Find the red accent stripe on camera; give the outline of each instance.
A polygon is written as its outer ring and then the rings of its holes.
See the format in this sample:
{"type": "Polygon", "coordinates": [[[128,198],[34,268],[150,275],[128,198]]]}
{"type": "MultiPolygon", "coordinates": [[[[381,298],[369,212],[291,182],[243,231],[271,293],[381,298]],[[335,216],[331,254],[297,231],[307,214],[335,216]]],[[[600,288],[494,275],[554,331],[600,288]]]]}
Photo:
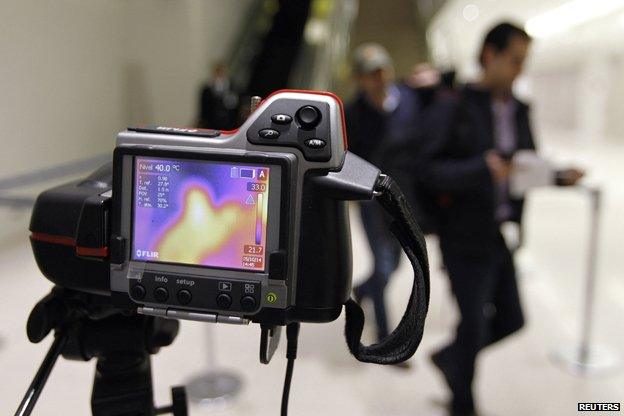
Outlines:
{"type": "Polygon", "coordinates": [[[235,128],[237,129],[229,130],[221,130],[221,134],[224,135],[230,135],[234,134],[238,132],[239,128],[235,128]]]}
{"type": "Polygon", "coordinates": [[[76,249],[76,254],[81,256],[96,257],[107,257],[108,255],[108,247],[100,247],[96,248],[84,247],[77,246],[76,249]]]}
{"type": "Polygon", "coordinates": [[[32,232],[30,237],[34,240],[54,244],[74,247],[75,245],[76,254],[80,256],[97,257],[108,257],[108,247],[94,247],[96,248],[76,246],[76,240],[72,237],[49,234],[36,232],[32,232]]]}
{"type": "Polygon", "coordinates": [[[75,238],[65,236],[61,236],[43,233],[35,232],[31,232],[31,238],[35,240],[50,243],[69,246],[75,246],[76,242],[75,238]]]}

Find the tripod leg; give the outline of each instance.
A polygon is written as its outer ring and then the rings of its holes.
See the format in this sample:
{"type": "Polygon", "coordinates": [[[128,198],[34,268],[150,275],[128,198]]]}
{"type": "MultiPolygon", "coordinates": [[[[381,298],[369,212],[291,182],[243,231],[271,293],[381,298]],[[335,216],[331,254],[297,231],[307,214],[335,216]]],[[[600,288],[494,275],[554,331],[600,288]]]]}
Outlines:
{"type": "Polygon", "coordinates": [[[52,344],[41,365],[27,391],[14,416],[26,416],[30,415],[43,388],[67,340],[67,338],[64,332],[61,332],[56,335],[52,344]]]}

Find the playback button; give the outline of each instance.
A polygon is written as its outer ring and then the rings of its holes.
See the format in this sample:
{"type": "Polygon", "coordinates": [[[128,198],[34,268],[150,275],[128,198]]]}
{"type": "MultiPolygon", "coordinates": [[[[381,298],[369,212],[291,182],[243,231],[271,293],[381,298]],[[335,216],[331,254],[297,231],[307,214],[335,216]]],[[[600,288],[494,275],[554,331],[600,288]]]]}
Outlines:
{"type": "Polygon", "coordinates": [[[229,309],[232,303],[232,299],[230,295],[223,293],[222,293],[217,296],[216,301],[217,304],[220,308],[225,309],[229,309]]]}

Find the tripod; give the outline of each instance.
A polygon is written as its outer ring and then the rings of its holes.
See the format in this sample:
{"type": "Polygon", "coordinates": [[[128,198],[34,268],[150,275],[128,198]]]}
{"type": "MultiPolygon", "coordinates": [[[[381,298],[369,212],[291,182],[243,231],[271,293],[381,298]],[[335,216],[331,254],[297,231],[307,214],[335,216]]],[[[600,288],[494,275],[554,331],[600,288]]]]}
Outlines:
{"type": "Polygon", "coordinates": [[[132,314],[125,314],[111,305],[109,297],[78,292],[55,287],[48,295],[36,304],[28,319],[27,330],[29,340],[34,343],[41,342],[53,329],[55,339],[15,414],[15,416],[29,416],[59,355],[68,359],[86,361],[94,357],[97,361],[91,399],[91,407],[93,416],[152,416],[171,413],[175,416],[187,416],[185,387],[172,387],[172,405],[162,408],[154,408],[150,355],[157,353],[160,348],[171,344],[177,335],[179,324],[175,320],[132,314]]]}

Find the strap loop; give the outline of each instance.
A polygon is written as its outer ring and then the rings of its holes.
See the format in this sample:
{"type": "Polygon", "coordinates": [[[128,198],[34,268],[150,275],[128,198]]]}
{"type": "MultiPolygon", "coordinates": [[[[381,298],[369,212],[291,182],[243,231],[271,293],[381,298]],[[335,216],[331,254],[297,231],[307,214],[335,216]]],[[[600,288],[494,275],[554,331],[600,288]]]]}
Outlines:
{"type": "Polygon", "coordinates": [[[415,219],[408,202],[399,187],[389,176],[382,175],[376,185],[375,193],[378,201],[392,218],[390,229],[398,240],[411,263],[414,271],[414,281],[406,311],[397,327],[388,336],[376,343],[365,347],[361,342],[361,338],[365,320],[363,310],[354,300],[350,299],[345,303],[346,320],[345,329],[345,337],[349,349],[356,359],[362,362],[382,364],[394,364],[402,362],[410,358],[416,351],[422,339],[429,302],[430,291],[429,278],[429,267],[425,239],[415,219]]]}

